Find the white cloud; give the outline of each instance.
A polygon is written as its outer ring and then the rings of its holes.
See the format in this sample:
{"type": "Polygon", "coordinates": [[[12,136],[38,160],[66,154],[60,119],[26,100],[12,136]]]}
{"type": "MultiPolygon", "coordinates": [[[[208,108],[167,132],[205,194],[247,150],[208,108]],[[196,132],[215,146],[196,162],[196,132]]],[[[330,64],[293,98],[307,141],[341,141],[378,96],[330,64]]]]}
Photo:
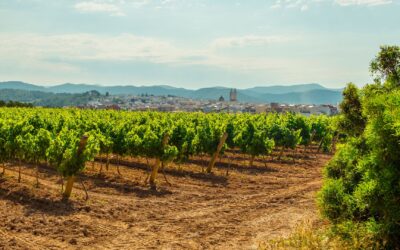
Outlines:
{"type": "Polygon", "coordinates": [[[336,3],[342,6],[359,5],[374,6],[379,5],[390,4],[394,1],[390,0],[335,0],[336,3]]]}
{"type": "Polygon", "coordinates": [[[254,57],[254,55],[224,55],[219,53],[218,49],[228,47],[263,46],[273,43],[291,40],[287,38],[276,36],[256,36],[252,35],[240,37],[220,38],[210,42],[209,46],[197,49],[183,48],[166,40],[137,36],[130,34],[123,34],[115,36],[105,36],[82,33],[82,34],[49,35],[31,34],[12,34],[2,33],[0,37],[0,57],[5,61],[19,65],[31,70],[35,68],[65,71],[79,70],[79,62],[146,62],[158,64],[181,65],[200,65],[239,70],[256,70],[279,66],[286,67],[288,63],[287,59],[276,58],[254,57]]]}
{"type": "Polygon", "coordinates": [[[36,58],[38,60],[45,60],[49,58],[56,58],[67,61],[72,60],[107,60],[111,61],[142,60],[158,63],[171,62],[175,61],[185,53],[176,48],[169,42],[152,38],[136,36],[129,34],[123,34],[116,36],[103,36],[83,33],[83,34],[50,35],[28,34],[21,34],[17,35],[9,34],[0,34],[0,55],[5,57],[12,55],[23,58],[24,57],[36,58]]]}
{"type": "Polygon", "coordinates": [[[108,13],[113,16],[123,16],[125,15],[121,10],[116,4],[103,2],[91,1],[88,1],[84,2],[80,2],[74,5],[74,8],[80,12],[85,13],[108,13]]]}
{"type": "Polygon", "coordinates": [[[228,48],[237,47],[256,46],[260,46],[267,45],[272,43],[276,43],[283,42],[290,40],[290,39],[286,37],[276,36],[264,36],[249,35],[245,36],[233,37],[228,37],[218,38],[214,40],[212,44],[214,48],[228,48]]]}
{"type": "Polygon", "coordinates": [[[375,6],[380,5],[389,4],[393,3],[393,0],[276,0],[270,7],[271,9],[288,8],[294,8],[298,9],[302,11],[305,11],[309,9],[311,5],[319,3],[334,3],[344,7],[349,6],[355,5],[364,6],[375,6]]]}
{"type": "Polygon", "coordinates": [[[304,5],[299,9],[302,11],[307,11],[309,9],[308,5],[304,5]]]}
{"type": "Polygon", "coordinates": [[[134,0],[136,1],[132,1],[129,3],[135,7],[135,8],[139,8],[147,5],[150,4],[150,0],[134,0]]]}
{"type": "Polygon", "coordinates": [[[75,9],[82,13],[108,13],[114,16],[124,16],[128,14],[130,8],[136,8],[149,7],[155,9],[165,9],[172,10],[180,8],[197,8],[206,6],[206,3],[202,0],[85,0],[79,0],[74,6],[75,9]]]}
{"type": "Polygon", "coordinates": [[[276,0],[274,4],[270,7],[271,9],[288,8],[297,8],[301,10],[301,11],[305,11],[308,10],[308,4],[312,2],[318,1],[320,0],[276,0]]]}
{"type": "MultiPolygon", "coordinates": [[[[283,41],[304,42],[302,37],[268,36],[260,36],[250,35],[241,37],[221,38],[209,42],[208,46],[196,49],[182,47],[168,40],[124,34],[114,36],[79,33],[59,35],[0,33],[0,56],[5,67],[0,68],[0,74],[10,79],[23,79],[21,77],[34,77],[39,82],[46,78],[48,82],[81,81],[103,81],[102,75],[103,71],[90,71],[98,65],[128,65],[138,63],[152,64],[153,73],[158,66],[162,69],[166,64],[171,72],[185,71],[187,65],[191,69],[198,67],[202,69],[213,69],[208,72],[230,72],[234,75],[239,74],[254,76],[264,76],[271,80],[270,76],[275,75],[286,81],[300,81],[317,77],[325,77],[327,81],[336,75],[329,75],[329,70],[336,73],[337,69],[333,70],[320,60],[313,58],[304,58],[288,55],[280,52],[276,53],[276,45],[283,41]],[[239,54],[233,53],[224,53],[223,49],[217,50],[223,46],[242,46],[239,54]],[[264,46],[256,49],[261,54],[248,53],[244,47],[250,45],[264,46]]],[[[110,79],[126,79],[116,73],[120,69],[110,69],[110,79]]],[[[141,79],[140,73],[126,73],[127,79],[141,79]]]]}

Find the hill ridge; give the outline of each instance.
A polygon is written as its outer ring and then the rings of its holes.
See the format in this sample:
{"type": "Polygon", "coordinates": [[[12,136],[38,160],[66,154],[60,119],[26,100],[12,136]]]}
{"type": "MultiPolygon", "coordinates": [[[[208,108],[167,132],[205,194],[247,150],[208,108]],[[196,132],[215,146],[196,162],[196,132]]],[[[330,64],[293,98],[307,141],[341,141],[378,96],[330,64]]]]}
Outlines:
{"type": "MultiPolygon", "coordinates": [[[[229,95],[230,87],[208,87],[196,89],[195,90],[165,85],[139,86],[129,85],[105,86],[82,83],[77,84],[71,83],[67,83],[51,86],[43,86],[17,81],[9,81],[7,82],[0,82],[0,90],[7,89],[30,91],[36,91],[59,94],[60,93],[77,94],[95,90],[103,94],[108,93],[114,95],[120,95],[129,94],[133,95],[150,94],[159,96],[164,95],[170,95],[194,99],[207,100],[211,99],[215,100],[222,96],[228,101],[229,95]]],[[[336,104],[341,101],[341,90],[335,89],[330,89],[316,83],[309,84],[287,85],[259,86],[245,89],[237,89],[238,95],[238,100],[242,102],[260,103],[273,102],[297,104],[336,104]]]]}

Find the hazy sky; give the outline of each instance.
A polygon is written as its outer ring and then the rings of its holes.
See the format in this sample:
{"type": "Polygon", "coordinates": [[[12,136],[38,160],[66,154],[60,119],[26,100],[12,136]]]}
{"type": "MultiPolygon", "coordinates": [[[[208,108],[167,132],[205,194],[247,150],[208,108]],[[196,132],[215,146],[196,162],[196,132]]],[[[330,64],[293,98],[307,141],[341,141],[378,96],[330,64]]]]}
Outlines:
{"type": "Polygon", "coordinates": [[[343,87],[346,82],[352,81],[360,85],[370,82],[369,63],[382,44],[400,44],[400,0],[86,0],[0,0],[0,81],[20,80],[32,83],[52,85],[66,82],[111,85],[144,85],[165,84],[189,88],[197,88],[216,85],[241,88],[264,85],[306,83],[315,82],[330,87],[343,87]]]}

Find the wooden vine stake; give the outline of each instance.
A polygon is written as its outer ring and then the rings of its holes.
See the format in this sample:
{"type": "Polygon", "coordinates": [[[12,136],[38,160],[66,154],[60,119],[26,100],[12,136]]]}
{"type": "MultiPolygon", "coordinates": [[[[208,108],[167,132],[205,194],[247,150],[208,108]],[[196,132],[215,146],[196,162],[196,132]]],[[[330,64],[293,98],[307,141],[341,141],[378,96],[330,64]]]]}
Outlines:
{"type": "Polygon", "coordinates": [[[106,170],[108,171],[109,170],[110,158],[109,154],[107,151],[106,158],[106,170]]]}
{"type": "Polygon", "coordinates": [[[68,200],[71,194],[74,182],[75,182],[75,176],[73,175],[71,176],[69,176],[67,180],[66,187],[64,192],[63,197],[65,200],[68,200]]]}
{"type": "MultiPolygon", "coordinates": [[[[156,189],[156,179],[158,172],[159,169],[161,165],[161,161],[159,157],[158,159],[157,157],[156,162],[152,169],[149,182],[152,189],[156,189]]],[[[162,145],[161,146],[163,150],[165,146],[168,143],[169,139],[169,135],[167,134],[165,134],[162,141],[162,145]]]]}
{"type": "Polygon", "coordinates": [[[255,155],[252,155],[250,156],[249,167],[253,167],[253,164],[255,159],[255,155]]]}
{"type": "Polygon", "coordinates": [[[322,138],[321,138],[318,149],[317,150],[315,153],[315,154],[320,153],[320,151],[322,147],[324,140],[325,137],[327,133],[326,132],[322,138]]]}
{"type": "Polygon", "coordinates": [[[117,169],[118,175],[121,175],[120,168],[120,158],[118,154],[116,157],[117,164],[116,162],[117,165],[117,169]]]}
{"type": "Polygon", "coordinates": [[[334,137],[332,141],[331,148],[331,152],[333,152],[333,154],[336,150],[336,145],[339,137],[339,133],[337,133],[334,137]]]}
{"type": "Polygon", "coordinates": [[[40,185],[39,180],[39,162],[37,162],[36,165],[36,188],[39,188],[40,185]]]}
{"type": "Polygon", "coordinates": [[[213,155],[209,164],[206,171],[208,172],[206,173],[211,173],[214,166],[216,162],[218,156],[228,136],[228,133],[225,132],[222,136],[219,143],[216,151],[213,155]]]}
{"type": "MultiPolygon", "coordinates": [[[[64,192],[63,197],[65,200],[68,200],[71,195],[72,190],[74,182],[75,182],[75,175],[72,175],[68,177],[66,187],[64,192]]],[[[81,137],[81,138],[77,152],[77,157],[79,158],[83,152],[86,146],[88,138],[89,137],[85,135],[81,137]]]]}
{"type": "Polygon", "coordinates": [[[18,183],[22,182],[21,181],[21,166],[22,168],[21,164],[22,166],[21,158],[19,158],[18,173],[18,183]]]}

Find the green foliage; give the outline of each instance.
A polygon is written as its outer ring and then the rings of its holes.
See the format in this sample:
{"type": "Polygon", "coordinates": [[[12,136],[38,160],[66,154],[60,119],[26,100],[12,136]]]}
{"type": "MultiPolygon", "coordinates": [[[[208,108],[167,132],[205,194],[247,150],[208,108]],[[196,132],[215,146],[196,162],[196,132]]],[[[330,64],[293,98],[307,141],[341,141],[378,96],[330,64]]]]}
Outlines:
{"type": "Polygon", "coordinates": [[[353,83],[349,83],[343,92],[343,100],[340,104],[341,114],[341,119],[339,123],[339,129],[346,134],[350,136],[358,136],[362,134],[365,127],[366,120],[362,115],[361,97],[360,96],[359,90],[353,83]]]}
{"type": "Polygon", "coordinates": [[[295,148],[298,144],[308,145],[313,140],[311,134],[313,127],[319,132],[315,138],[332,138],[333,131],[329,125],[330,118],[324,116],[308,118],[290,113],[284,114],[265,114],[261,115],[239,114],[169,113],[147,112],[129,112],[69,109],[52,109],[36,108],[32,109],[16,108],[5,108],[0,110],[0,162],[19,160],[35,163],[46,162],[55,168],[61,174],[66,177],[77,174],[85,168],[85,162],[93,159],[98,154],[153,158],[158,158],[164,163],[174,161],[180,163],[186,161],[192,156],[214,155],[223,135],[227,133],[228,137],[222,147],[221,154],[227,149],[239,149],[253,157],[270,154],[276,145],[288,148],[295,148]],[[88,136],[87,144],[82,154],[78,157],[77,153],[80,141],[83,135],[88,136]]]}
{"type": "Polygon", "coordinates": [[[11,100],[7,102],[2,100],[0,100],[0,107],[33,107],[33,104],[29,103],[20,102],[16,101],[11,101],[11,100]]]}
{"type": "Polygon", "coordinates": [[[362,98],[362,115],[365,120],[365,129],[354,134],[360,134],[356,137],[350,137],[345,144],[339,147],[335,156],[325,168],[325,183],[319,195],[319,202],[322,214],[333,222],[339,233],[348,234],[351,224],[356,223],[364,228],[366,232],[371,233],[376,241],[381,243],[388,249],[400,247],[400,168],[400,90],[392,88],[390,92],[379,86],[375,87],[367,86],[364,91],[367,98],[362,98]]]}
{"type": "Polygon", "coordinates": [[[243,130],[240,131],[234,140],[235,142],[240,148],[243,153],[246,153],[254,157],[260,155],[267,155],[271,153],[275,145],[275,142],[267,136],[267,131],[265,130],[257,129],[255,125],[251,122],[248,122],[243,130]]]}
{"type": "Polygon", "coordinates": [[[377,82],[384,81],[391,82],[389,83],[394,83],[394,86],[400,86],[400,46],[381,46],[380,51],[373,61],[372,61],[370,65],[370,69],[375,78],[377,82]]]}
{"type": "Polygon", "coordinates": [[[182,120],[178,120],[172,132],[170,140],[170,143],[176,147],[177,153],[177,161],[180,162],[190,159],[188,158],[195,153],[195,145],[192,143],[195,136],[195,129],[192,127],[187,126],[187,125],[183,119],[182,120]]]}
{"type": "Polygon", "coordinates": [[[361,91],[350,83],[344,92],[345,97],[341,106],[343,114],[339,121],[339,127],[349,135],[345,144],[339,147],[335,156],[325,168],[325,183],[319,195],[319,202],[322,214],[333,222],[336,233],[346,237],[352,237],[352,231],[356,228],[362,230],[363,234],[371,236],[373,240],[379,244],[380,248],[393,249],[400,248],[400,136],[400,51],[399,46],[382,46],[379,55],[371,62],[371,72],[378,77],[376,83],[367,85],[361,91]]]}

